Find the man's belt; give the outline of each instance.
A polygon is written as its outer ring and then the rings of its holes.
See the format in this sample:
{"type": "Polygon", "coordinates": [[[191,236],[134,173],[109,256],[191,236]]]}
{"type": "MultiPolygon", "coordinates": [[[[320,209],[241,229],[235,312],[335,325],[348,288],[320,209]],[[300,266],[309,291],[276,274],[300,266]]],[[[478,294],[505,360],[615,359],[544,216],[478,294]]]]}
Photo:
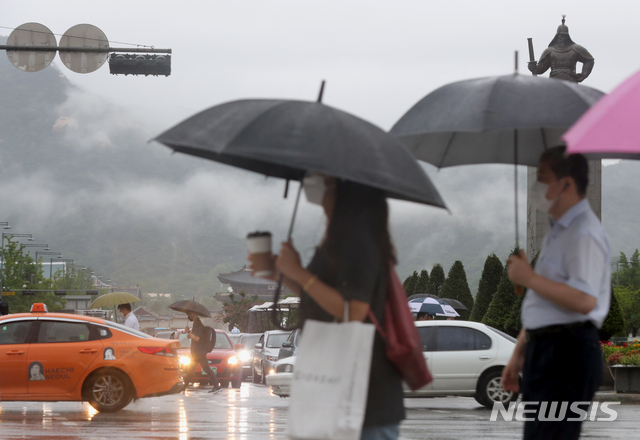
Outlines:
{"type": "Polygon", "coordinates": [[[526,330],[527,341],[545,340],[552,339],[556,336],[569,333],[578,330],[582,330],[591,328],[595,328],[594,324],[590,321],[586,321],[582,322],[578,322],[566,324],[553,325],[532,330],[526,330]]]}

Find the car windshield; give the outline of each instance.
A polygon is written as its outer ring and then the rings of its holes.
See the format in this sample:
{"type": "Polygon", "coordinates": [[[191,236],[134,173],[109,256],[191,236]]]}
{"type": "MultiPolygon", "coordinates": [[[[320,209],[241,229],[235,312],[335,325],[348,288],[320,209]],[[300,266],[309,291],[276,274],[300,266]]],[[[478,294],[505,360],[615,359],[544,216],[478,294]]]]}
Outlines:
{"type": "Polygon", "coordinates": [[[282,347],[282,343],[286,341],[290,333],[285,333],[281,334],[270,334],[268,337],[266,345],[267,348],[280,348],[282,347]]]}
{"type": "Polygon", "coordinates": [[[502,336],[508,340],[514,343],[517,343],[517,339],[501,331],[490,326],[487,326],[489,329],[502,336]]]}
{"type": "Polygon", "coordinates": [[[240,334],[228,334],[229,338],[234,344],[238,343],[241,338],[242,335],[240,334]]]}
{"type": "Polygon", "coordinates": [[[233,348],[229,339],[226,334],[227,333],[223,333],[217,332],[216,337],[215,349],[229,349],[233,348]]]}
{"type": "Polygon", "coordinates": [[[257,333],[259,334],[247,334],[243,335],[242,342],[241,342],[247,350],[248,349],[253,349],[256,343],[257,344],[258,343],[262,334],[257,333]]]}
{"type": "MultiPolygon", "coordinates": [[[[231,349],[232,347],[231,343],[228,337],[224,333],[216,332],[216,340],[215,349],[231,349]]],[[[180,344],[180,348],[190,348],[192,340],[188,338],[186,333],[179,333],[178,338],[180,344]]]]}
{"type": "Polygon", "coordinates": [[[187,334],[185,333],[179,333],[178,335],[178,339],[180,343],[180,348],[190,348],[191,346],[191,339],[187,338],[187,334]]]}

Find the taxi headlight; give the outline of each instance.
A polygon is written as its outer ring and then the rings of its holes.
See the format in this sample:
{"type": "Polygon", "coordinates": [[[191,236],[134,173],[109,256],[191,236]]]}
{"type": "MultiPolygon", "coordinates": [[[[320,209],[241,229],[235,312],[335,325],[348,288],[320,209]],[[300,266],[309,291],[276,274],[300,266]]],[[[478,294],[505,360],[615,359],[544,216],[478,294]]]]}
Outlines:
{"type": "Polygon", "coordinates": [[[236,365],[238,362],[238,358],[236,356],[232,356],[227,360],[227,364],[230,365],[236,365]]]}
{"type": "Polygon", "coordinates": [[[183,365],[188,366],[191,362],[191,361],[190,357],[186,356],[180,356],[179,361],[181,365],[183,365]]]}
{"type": "Polygon", "coordinates": [[[249,361],[251,357],[249,352],[247,351],[242,351],[239,353],[239,357],[242,362],[244,362],[249,361]]]}

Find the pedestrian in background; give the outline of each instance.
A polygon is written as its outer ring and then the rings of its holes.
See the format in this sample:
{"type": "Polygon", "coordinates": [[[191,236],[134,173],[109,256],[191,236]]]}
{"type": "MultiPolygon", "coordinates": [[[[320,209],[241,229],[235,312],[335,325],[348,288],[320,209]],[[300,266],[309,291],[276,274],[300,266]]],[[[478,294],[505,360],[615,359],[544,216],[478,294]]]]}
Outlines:
{"type": "MultiPolygon", "coordinates": [[[[556,415],[561,412],[561,402],[568,402],[568,408],[575,402],[583,402],[581,408],[586,411],[600,383],[602,372],[602,356],[597,333],[608,313],[610,302],[610,248],[606,234],[598,218],[591,209],[586,196],[588,181],[588,163],[582,155],[566,155],[563,146],[548,150],[541,156],[535,185],[532,189],[532,201],[538,209],[549,213],[552,227],[545,237],[534,271],[523,253],[508,259],[508,274],[511,281],[528,289],[522,308],[521,317],[523,326],[511,359],[503,371],[502,384],[506,391],[519,392],[519,375],[522,371],[522,401],[539,403],[546,402],[547,412],[552,402],[557,402],[556,415]]],[[[581,421],[567,421],[580,416],[568,410],[561,421],[541,421],[537,414],[534,421],[525,421],[524,439],[576,439],[580,437],[581,421]]]]}
{"type": "MultiPolygon", "coordinates": [[[[301,296],[300,311],[302,324],[306,318],[328,322],[343,318],[345,301],[349,301],[349,321],[366,321],[369,309],[384,328],[384,309],[390,265],[396,262],[388,228],[388,206],[383,191],[351,182],[316,174],[304,179],[303,186],[307,200],[311,203],[321,205],[327,217],[327,231],[308,267],[302,267],[300,257],[292,242],[284,242],[276,261],[276,267],[284,276],[284,281],[290,290],[301,296]]],[[[361,440],[396,440],[399,434],[399,424],[405,417],[400,373],[387,358],[383,338],[376,332],[374,342],[366,408],[361,440]]]]}
{"type": "Polygon", "coordinates": [[[118,309],[122,315],[125,319],[124,325],[133,329],[139,330],[139,323],[137,318],[135,314],[131,310],[131,306],[129,303],[126,303],[118,305],[118,309]]]}
{"type": "Polygon", "coordinates": [[[204,345],[205,327],[199,317],[194,312],[186,312],[188,319],[194,323],[191,330],[188,325],[184,328],[188,338],[191,339],[191,361],[187,369],[185,377],[185,389],[191,381],[196,367],[198,363],[209,378],[213,388],[208,392],[216,392],[222,389],[217,379],[216,374],[209,365],[206,357],[207,351],[204,345]]]}

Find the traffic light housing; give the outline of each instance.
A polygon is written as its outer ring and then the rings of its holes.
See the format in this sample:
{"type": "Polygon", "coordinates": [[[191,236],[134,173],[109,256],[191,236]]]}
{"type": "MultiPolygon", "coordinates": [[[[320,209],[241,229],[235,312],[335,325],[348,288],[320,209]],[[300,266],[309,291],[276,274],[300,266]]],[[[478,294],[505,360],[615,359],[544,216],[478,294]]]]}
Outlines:
{"type": "Polygon", "coordinates": [[[120,74],[127,75],[142,75],[146,76],[151,75],[158,76],[163,75],[168,77],[171,73],[171,55],[132,54],[112,53],[109,58],[110,73],[116,75],[120,74]]]}
{"type": "Polygon", "coordinates": [[[9,306],[7,302],[1,301],[0,302],[0,316],[8,315],[9,313],[9,306]]]}

